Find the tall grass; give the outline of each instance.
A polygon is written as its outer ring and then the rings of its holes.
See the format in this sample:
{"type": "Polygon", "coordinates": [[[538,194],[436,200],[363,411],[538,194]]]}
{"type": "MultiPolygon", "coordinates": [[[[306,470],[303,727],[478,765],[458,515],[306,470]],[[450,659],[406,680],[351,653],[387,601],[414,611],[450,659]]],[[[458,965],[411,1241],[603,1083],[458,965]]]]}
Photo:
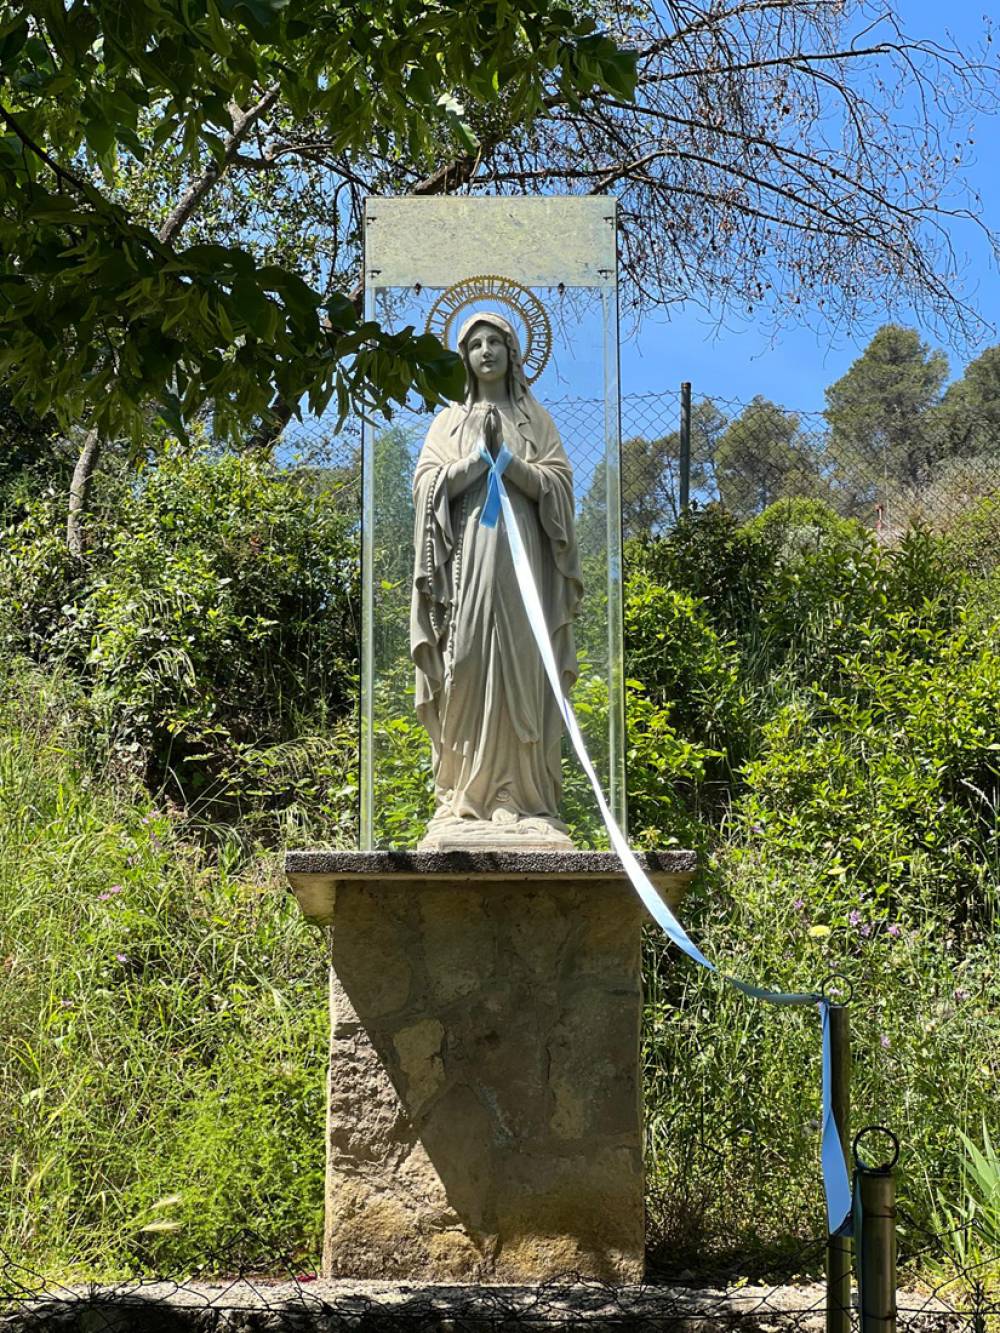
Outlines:
{"type": "MultiPolygon", "coordinates": [[[[788,990],[819,989],[836,972],[850,981],[853,1060],[852,1116],[854,1130],[875,1123],[893,1128],[902,1146],[897,1184],[905,1223],[937,1231],[941,1200],[960,1208],[968,1191],[963,1128],[980,1135],[983,1122],[996,1127],[1000,1072],[1000,981],[996,968],[1000,933],[995,926],[977,941],[962,939],[931,916],[908,915],[868,930],[873,916],[857,921],[822,906],[816,884],[783,882],[744,858],[737,862],[732,847],[718,850],[715,867],[682,912],[696,937],[725,973],[788,990]]],[[[666,957],[660,939],[647,941],[645,1070],[651,1245],[659,1262],[688,1268],[711,1257],[752,1264],[753,1256],[796,1249],[805,1240],[823,1236],[824,1216],[819,1158],[820,1024],[813,1010],[782,1009],[748,999],[676,955],[666,957]]]]}
{"type": "Polygon", "coordinates": [[[7,1252],[49,1274],[115,1274],[147,1264],[178,1273],[224,1245],[242,1228],[252,1227],[267,1244],[293,1253],[314,1251],[321,1231],[326,1013],[322,950],[286,893],[272,861],[247,862],[223,841],[209,856],[179,838],[174,822],[140,791],[130,795],[88,771],[81,758],[70,687],[26,669],[9,672],[0,711],[0,967],[0,1243],[7,1252]]]}

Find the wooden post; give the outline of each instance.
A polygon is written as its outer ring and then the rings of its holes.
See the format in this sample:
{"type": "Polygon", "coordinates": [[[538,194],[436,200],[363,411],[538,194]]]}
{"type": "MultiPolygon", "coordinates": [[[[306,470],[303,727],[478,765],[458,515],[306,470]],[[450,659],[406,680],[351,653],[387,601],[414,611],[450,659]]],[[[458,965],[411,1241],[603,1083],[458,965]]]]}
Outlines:
{"type": "MultiPolygon", "coordinates": [[[[849,1147],[851,1060],[849,1011],[846,1005],[831,1005],[829,1012],[831,1055],[831,1087],[833,1113],[846,1161],[849,1147]]],[[[827,1258],[827,1292],[826,1333],[851,1333],[851,1275],[852,1243],[850,1237],[832,1236],[828,1239],[827,1258]]]]}

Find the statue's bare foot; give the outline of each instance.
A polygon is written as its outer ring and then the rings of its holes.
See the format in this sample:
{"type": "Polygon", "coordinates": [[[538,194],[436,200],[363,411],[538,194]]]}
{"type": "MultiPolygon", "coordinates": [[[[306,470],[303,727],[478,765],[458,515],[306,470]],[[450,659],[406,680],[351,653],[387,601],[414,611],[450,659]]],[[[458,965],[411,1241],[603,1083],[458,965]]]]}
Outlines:
{"type": "Polygon", "coordinates": [[[532,833],[551,834],[555,831],[550,823],[545,819],[536,817],[534,818],[529,817],[521,820],[519,826],[525,833],[532,833]]]}
{"type": "Polygon", "coordinates": [[[506,808],[501,807],[494,810],[491,817],[491,821],[494,825],[503,826],[512,825],[518,822],[519,817],[516,811],[506,808]]]}

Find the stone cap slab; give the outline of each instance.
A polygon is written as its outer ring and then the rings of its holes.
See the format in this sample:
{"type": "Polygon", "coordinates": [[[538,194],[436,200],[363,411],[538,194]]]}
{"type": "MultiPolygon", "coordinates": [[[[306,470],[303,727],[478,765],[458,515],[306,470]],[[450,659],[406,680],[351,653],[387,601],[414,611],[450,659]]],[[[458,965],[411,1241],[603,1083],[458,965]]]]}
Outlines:
{"type": "MultiPolygon", "coordinates": [[[[571,883],[596,889],[627,886],[628,880],[617,853],[608,851],[531,851],[527,850],[399,851],[302,850],[286,852],[284,870],[304,916],[315,924],[330,925],[333,921],[335,893],[338,884],[362,884],[390,889],[408,882],[415,890],[421,881],[439,885],[450,881],[479,884],[484,891],[522,881],[547,884],[571,883]]],[[[697,869],[697,855],[693,850],[673,849],[638,853],[637,859],[662,897],[672,907],[676,907],[697,869]]]]}

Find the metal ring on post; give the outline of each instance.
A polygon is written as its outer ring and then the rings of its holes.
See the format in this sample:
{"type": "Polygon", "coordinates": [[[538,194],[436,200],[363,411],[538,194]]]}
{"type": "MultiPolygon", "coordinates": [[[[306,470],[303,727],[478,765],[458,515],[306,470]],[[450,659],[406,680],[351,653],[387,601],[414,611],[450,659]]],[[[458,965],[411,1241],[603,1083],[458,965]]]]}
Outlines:
{"type": "Polygon", "coordinates": [[[853,1158],[859,1170],[870,1173],[886,1173],[891,1172],[898,1162],[900,1151],[900,1144],[896,1135],[887,1127],[879,1125],[872,1125],[864,1128],[855,1135],[852,1148],[853,1158]],[[878,1167],[869,1165],[862,1157],[859,1150],[860,1141],[866,1136],[871,1134],[880,1134],[885,1136],[892,1142],[892,1158],[878,1167]]]}
{"type": "Polygon", "coordinates": [[[825,980],[820,989],[820,994],[825,1001],[832,1005],[847,1005],[853,998],[854,993],[853,982],[843,973],[833,972],[825,980]],[[842,988],[846,988],[846,998],[840,998],[842,988]],[[833,983],[838,983],[835,999],[833,983]]]}

